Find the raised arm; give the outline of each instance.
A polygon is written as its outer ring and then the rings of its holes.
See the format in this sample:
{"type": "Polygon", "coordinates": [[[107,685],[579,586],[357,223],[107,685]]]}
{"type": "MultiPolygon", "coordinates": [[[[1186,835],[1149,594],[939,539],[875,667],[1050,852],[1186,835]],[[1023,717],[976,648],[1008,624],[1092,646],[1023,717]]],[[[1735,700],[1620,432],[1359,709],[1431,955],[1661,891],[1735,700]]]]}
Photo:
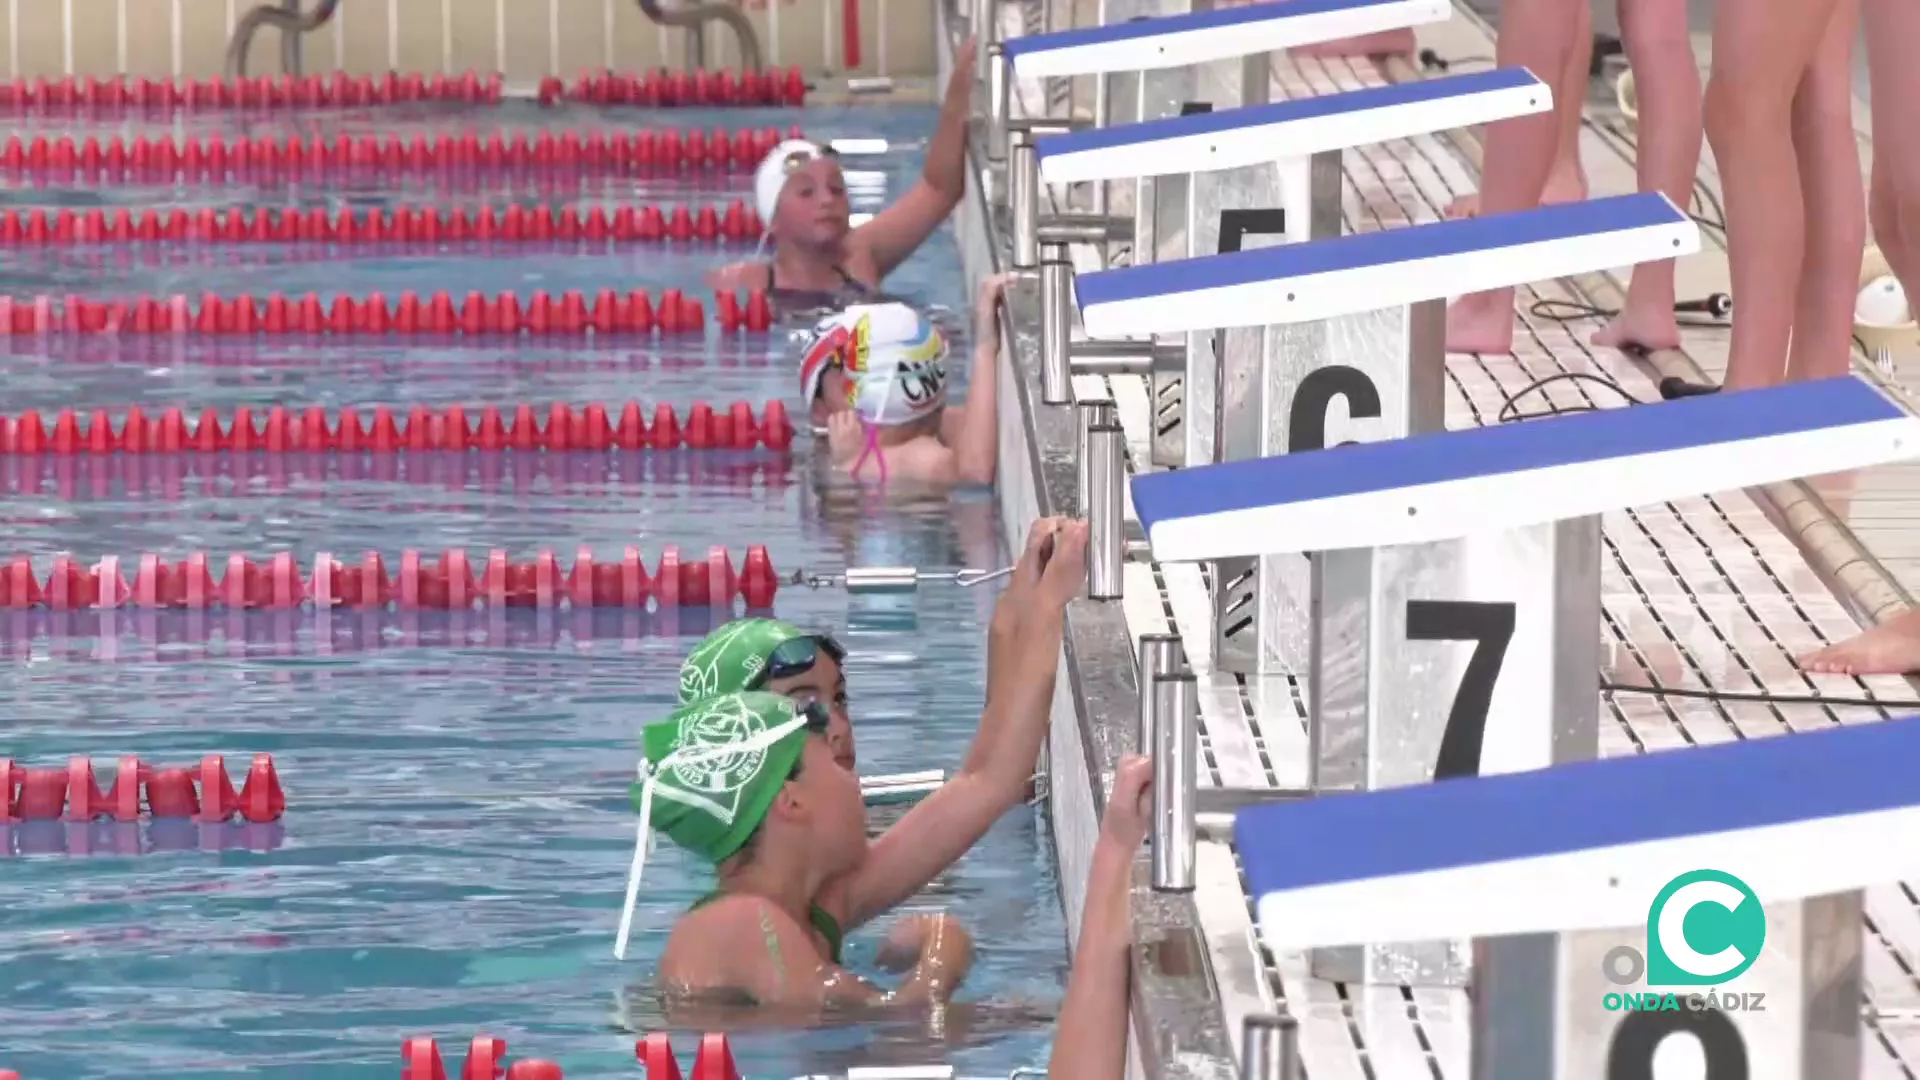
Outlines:
{"type": "Polygon", "coordinates": [[[1026,606],[1004,621],[996,610],[996,639],[990,642],[988,700],[975,738],[958,772],[871,845],[862,866],[830,890],[828,899],[849,929],[867,921],[914,894],[963,855],[1008,810],[1024,800],[1047,731],[1061,649],[1065,606],[1084,586],[1086,524],[1065,519],[1045,519],[1035,525],[1001,606],[1026,606]]]}
{"type": "Polygon", "coordinates": [[[948,409],[943,419],[943,440],[954,452],[956,477],[971,484],[993,484],[997,468],[998,432],[997,382],[1001,336],[998,316],[1001,300],[1011,275],[999,275],[982,280],[976,298],[973,356],[968,396],[964,407],[948,409]]]}
{"type": "Polygon", "coordinates": [[[905,194],[851,234],[850,243],[864,249],[883,278],[902,263],[937,229],[965,196],[965,145],[972,84],[974,43],[970,40],[958,51],[946,90],[938,125],[932,138],[921,178],[905,194]]]}
{"type": "Polygon", "coordinates": [[[1132,937],[1130,902],[1133,859],[1147,831],[1151,808],[1147,803],[1152,775],[1151,759],[1132,755],[1119,763],[1090,870],[1080,933],[1048,1069],[1048,1080],[1121,1080],[1125,1068],[1132,937]]]}

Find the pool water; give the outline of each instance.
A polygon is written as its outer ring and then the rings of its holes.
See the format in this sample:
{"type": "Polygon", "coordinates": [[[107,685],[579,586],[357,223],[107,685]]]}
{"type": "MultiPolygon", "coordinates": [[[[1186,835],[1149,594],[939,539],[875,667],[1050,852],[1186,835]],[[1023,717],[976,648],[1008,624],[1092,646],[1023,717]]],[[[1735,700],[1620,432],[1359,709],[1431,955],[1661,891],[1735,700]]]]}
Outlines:
{"type": "MultiPolygon", "coordinates": [[[[634,823],[626,792],[639,727],[671,709],[679,658],[710,622],[704,613],[434,615],[0,615],[0,693],[10,704],[0,755],[41,768],[90,754],[105,772],[124,753],[161,765],[272,752],[289,795],[284,829],[246,850],[204,851],[148,828],[146,855],[14,854],[0,872],[0,1064],[29,1078],[395,1077],[403,1039],[436,1036],[454,1069],[476,1032],[507,1038],[511,1057],[549,1057],[575,1078],[635,1075],[632,1032],[662,1024],[647,987],[665,930],[711,884],[710,873],[663,842],[650,866],[629,962],[610,953],[634,823]]],[[[796,454],[409,455],[400,460],[294,456],[0,461],[4,555],[79,556],[293,551],[304,566],[316,552],[480,551],[639,547],[651,566],[662,546],[768,545],[777,570],[831,572],[851,565],[998,566],[1006,559],[989,493],[877,500],[824,478],[802,445],[796,454]]],[[[3,409],[451,403],[790,401],[796,393],[781,337],[708,339],[595,344],[13,340],[0,346],[3,409]]],[[[960,1002],[943,1014],[821,1031],[743,1032],[734,1050],[747,1076],[788,1077],[870,1064],[949,1063],[975,1077],[1043,1063],[1066,965],[1053,858],[1037,812],[1020,809],[907,910],[954,910],[974,932],[979,958],[960,1002]]],[[[311,248],[246,247],[0,250],[9,293],[521,291],[676,286],[705,296],[700,274],[740,248],[663,245],[589,254],[509,247],[446,254],[352,249],[320,262],[311,248]]],[[[935,585],[905,597],[786,588],[776,614],[846,641],[861,770],[874,774],[956,766],[977,724],[991,594],[935,585]]],[[[856,212],[901,191],[919,171],[932,108],[638,113],[433,110],[246,125],[253,132],[492,130],[489,125],[803,127],[812,137],[886,136],[889,153],[854,159],[856,212]]],[[[292,188],[48,189],[15,183],[6,205],[302,205],[345,201],[346,193],[292,188]]],[[[887,282],[890,290],[950,309],[961,385],[967,358],[957,252],[944,231],[887,282]]],[[[747,174],[573,185],[543,198],[718,203],[749,197],[747,174]]],[[[495,185],[437,186],[429,180],[351,198],[470,207],[535,197],[495,185]]],[[[851,938],[851,964],[868,975],[885,919],[851,938]]]]}

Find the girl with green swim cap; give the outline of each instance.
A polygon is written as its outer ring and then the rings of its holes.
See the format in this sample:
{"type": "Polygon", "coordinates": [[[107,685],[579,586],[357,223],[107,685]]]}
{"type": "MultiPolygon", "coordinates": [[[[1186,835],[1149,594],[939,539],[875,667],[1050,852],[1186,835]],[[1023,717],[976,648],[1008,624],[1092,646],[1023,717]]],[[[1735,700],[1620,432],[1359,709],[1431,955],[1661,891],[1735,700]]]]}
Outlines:
{"type": "Polygon", "coordinates": [[[943,917],[905,921],[887,944],[909,972],[900,989],[887,995],[839,967],[837,938],[908,899],[961,857],[1004,812],[1024,802],[1047,728],[1061,648],[1065,606],[1084,585],[1086,526],[1079,522],[1050,518],[1036,523],[991,621],[986,708],[969,754],[950,779],[869,845],[844,704],[838,647],[769,619],[729,625],[698,646],[682,670],[682,709],[647,729],[636,802],[643,819],[617,953],[623,956],[650,824],[716,865],[718,893],[682,916],[669,938],[658,973],[678,993],[739,992],[761,1005],[824,1007],[942,999],[970,964],[971,944],[956,923],[943,917]],[[792,662],[812,649],[813,666],[797,671],[780,666],[783,647],[792,662]],[[831,691],[831,709],[817,695],[831,691]],[[821,677],[798,684],[811,670],[821,677]]]}

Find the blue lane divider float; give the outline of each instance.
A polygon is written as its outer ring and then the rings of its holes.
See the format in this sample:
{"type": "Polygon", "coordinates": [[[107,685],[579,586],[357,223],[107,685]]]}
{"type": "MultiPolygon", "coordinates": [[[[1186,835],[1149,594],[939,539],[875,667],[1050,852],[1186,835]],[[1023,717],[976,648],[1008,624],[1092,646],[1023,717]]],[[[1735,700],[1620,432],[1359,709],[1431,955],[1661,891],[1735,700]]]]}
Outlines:
{"type": "Polygon", "coordinates": [[[1170,68],[1256,54],[1379,32],[1441,22],[1453,17],[1452,5],[1446,0],[1278,0],[1270,2],[1012,38],[1002,44],[1004,53],[1018,78],[1057,77],[1170,68]]]}
{"type": "Polygon", "coordinates": [[[1697,252],[1700,240],[1696,224],[1661,194],[1638,193],[1507,214],[1443,221],[1391,230],[1110,270],[1078,277],[1074,288],[1087,334],[1097,338],[1313,321],[1556,278],[1600,269],[1670,259],[1697,252]]]}
{"type": "Polygon", "coordinates": [[[1263,164],[1548,111],[1553,106],[1551,89],[1526,69],[1515,66],[1214,112],[1198,113],[1042,137],[1034,144],[1041,177],[1050,184],[1230,169],[1263,164]]]}
{"type": "Polygon", "coordinates": [[[1494,777],[1458,780],[1249,808],[1238,813],[1234,831],[1265,944],[1280,949],[1332,947],[1372,941],[1421,940],[1610,928],[1640,923],[1661,887],[1679,875],[1709,867],[1736,876],[1766,905],[1847,891],[1920,875],[1920,785],[1914,782],[1913,763],[1920,758],[1920,720],[1906,719],[1584,763],[1494,777]]]}
{"type": "Polygon", "coordinates": [[[1861,379],[1850,377],[1444,433],[1139,476],[1130,481],[1133,502],[1157,561],[1173,562],[1431,542],[1603,513],[1611,510],[1920,457],[1920,421],[1861,379]]]}

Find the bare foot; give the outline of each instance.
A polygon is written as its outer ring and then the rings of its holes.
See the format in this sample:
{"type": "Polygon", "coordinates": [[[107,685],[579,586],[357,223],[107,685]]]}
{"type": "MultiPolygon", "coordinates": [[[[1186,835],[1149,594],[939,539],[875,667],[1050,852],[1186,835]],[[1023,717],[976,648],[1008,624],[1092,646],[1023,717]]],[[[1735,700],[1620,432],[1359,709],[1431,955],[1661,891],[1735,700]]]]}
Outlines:
{"type": "Polygon", "coordinates": [[[1884,624],[1810,654],[1799,661],[1804,670],[1815,673],[1854,675],[1894,675],[1920,671],[1920,611],[1904,613],[1884,624]]]}
{"type": "Polygon", "coordinates": [[[1618,349],[1624,352],[1648,352],[1676,349],[1680,346],[1679,329],[1670,303],[1663,307],[1626,307],[1591,336],[1592,343],[1598,346],[1618,349]]]}
{"type": "MultiPolygon", "coordinates": [[[[1579,166],[1565,167],[1556,166],[1555,170],[1550,176],[1543,192],[1541,205],[1551,205],[1583,201],[1588,197],[1588,184],[1579,166]]],[[[1449,219],[1476,216],[1479,212],[1479,196],[1477,192],[1456,197],[1445,209],[1444,214],[1449,219]]]]}
{"type": "Polygon", "coordinates": [[[1513,295],[1511,290],[1499,290],[1491,292],[1472,294],[1461,297],[1448,307],[1447,318],[1446,350],[1450,353],[1502,354],[1511,352],[1514,329],[1513,295]]]}

